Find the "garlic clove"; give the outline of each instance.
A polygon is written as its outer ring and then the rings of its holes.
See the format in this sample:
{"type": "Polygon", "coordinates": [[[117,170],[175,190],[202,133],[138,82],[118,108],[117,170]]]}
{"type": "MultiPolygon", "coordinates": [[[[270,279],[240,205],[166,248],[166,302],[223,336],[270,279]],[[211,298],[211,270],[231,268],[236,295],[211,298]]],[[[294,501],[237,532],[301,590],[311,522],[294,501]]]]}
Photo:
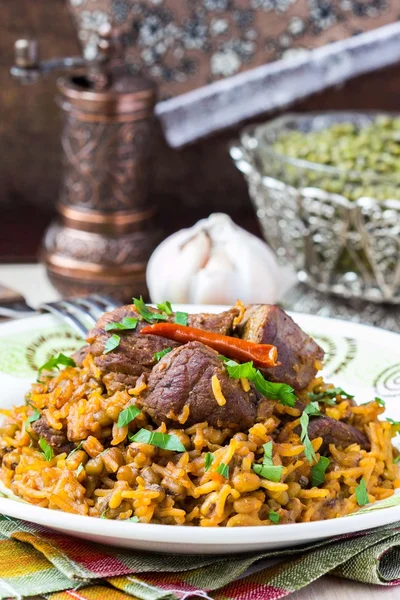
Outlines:
{"type": "Polygon", "coordinates": [[[207,219],[203,219],[191,228],[177,232],[162,242],[153,254],[149,262],[147,272],[147,281],[152,301],[157,303],[167,299],[172,302],[187,303],[233,304],[239,298],[248,303],[274,303],[278,299],[280,287],[280,272],[274,254],[264,241],[249,233],[237,225],[226,214],[213,214],[207,219]]]}

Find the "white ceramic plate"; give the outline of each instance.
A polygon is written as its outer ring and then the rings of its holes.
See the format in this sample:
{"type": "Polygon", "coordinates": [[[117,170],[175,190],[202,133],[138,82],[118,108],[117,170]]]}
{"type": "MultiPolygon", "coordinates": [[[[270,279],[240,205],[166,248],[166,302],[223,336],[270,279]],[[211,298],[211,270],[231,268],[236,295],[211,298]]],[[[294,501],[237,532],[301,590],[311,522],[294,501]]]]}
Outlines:
{"type": "MultiPolygon", "coordinates": [[[[400,520],[400,505],[327,521],[260,527],[230,528],[198,528],[130,523],[78,516],[33,506],[12,499],[0,497],[0,513],[37,523],[85,539],[117,546],[160,552],[218,554],[278,548],[298,545],[342,534],[364,530],[400,520]]],[[[323,346],[327,353],[324,374],[325,378],[355,395],[358,402],[364,402],[378,396],[386,401],[387,416],[400,421],[400,336],[383,330],[342,321],[296,314],[294,319],[323,346]]],[[[31,382],[35,380],[37,368],[56,352],[71,353],[83,343],[73,332],[49,315],[36,317],[0,325],[0,409],[22,403],[31,382]]],[[[218,312],[222,307],[178,307],[193,312],[205,311],[218,312]]]]}

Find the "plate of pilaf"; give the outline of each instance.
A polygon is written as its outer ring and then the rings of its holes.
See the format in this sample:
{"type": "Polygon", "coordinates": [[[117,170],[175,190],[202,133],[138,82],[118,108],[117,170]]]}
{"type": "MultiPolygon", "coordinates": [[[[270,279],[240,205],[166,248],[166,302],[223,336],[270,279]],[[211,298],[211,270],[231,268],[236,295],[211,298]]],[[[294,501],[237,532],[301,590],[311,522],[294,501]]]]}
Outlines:
{"type": "Polygon", "coordinates": [[[149,305],[138,299],[103,315],[84,340],[52,316],[37,316],[0,325],[0,381],[2,386],[0,436],[0,512],[82,538],[111,545],[160,552],[215,554],[282,548],[373,528],[400,520],[400,453],[396,445],[400,424],[400,336],[376,328],[309,315],[287,314],[278,306],[237,304],[233,307],[149,305]]]}

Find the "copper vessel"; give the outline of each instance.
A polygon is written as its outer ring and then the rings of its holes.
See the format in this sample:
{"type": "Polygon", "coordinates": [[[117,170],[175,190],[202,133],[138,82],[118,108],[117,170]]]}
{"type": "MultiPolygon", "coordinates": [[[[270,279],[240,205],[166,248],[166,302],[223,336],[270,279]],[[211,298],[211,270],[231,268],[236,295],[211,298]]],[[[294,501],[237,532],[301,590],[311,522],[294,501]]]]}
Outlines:
{"type": "Polygon", "coordinates": [[[147,261],[159,238],[153,222],[155,208],[149,199],[149,182],[151,178],[152,145],[156,94],[154,83],[130,72],[124,61],[117,33],[109,24],[103,24],[98,33],[98,51],[93,59],[78,57],[40,62],[37,42],[33,40],[19,40],[16,44],[16,64],[11,73],[24,82],[36,81],[40,75],[54,69],[74,69],[75,73],[59,78],[57,102],[63,112],[63,128],[61,138],[64,166],[58,205],[59,218],[51,224],[44,237],[42,255],[50,279],[62,295],[73,296],[96,292],[105,293],[126,301],[134,295],[147,294],[145,275],[147,261]]]}

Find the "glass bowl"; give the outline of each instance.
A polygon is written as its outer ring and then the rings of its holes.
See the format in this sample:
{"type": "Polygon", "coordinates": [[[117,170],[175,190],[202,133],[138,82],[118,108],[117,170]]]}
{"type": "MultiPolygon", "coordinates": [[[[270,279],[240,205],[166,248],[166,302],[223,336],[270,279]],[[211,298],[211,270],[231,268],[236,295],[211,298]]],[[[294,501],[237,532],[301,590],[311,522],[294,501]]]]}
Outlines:
{"type": "Polygon", "coordinates": [[[294,266],[300,279],[320,291],[377,302],[400,303],[400,174],[385,175],[372,171],[345,170],[277,153],[272,145],[283,134],[290,131],[306,132],[325,129],[335,123],[351,123],[362,126],[384,113],[328,112],[326,113],[288,114],[265,124],[247,127],[241,134],[239,141],[231,145],[230,154],[237,167],[246,177],[250,195],[265,238],[276,253],[281,263],[294,266]]]}

